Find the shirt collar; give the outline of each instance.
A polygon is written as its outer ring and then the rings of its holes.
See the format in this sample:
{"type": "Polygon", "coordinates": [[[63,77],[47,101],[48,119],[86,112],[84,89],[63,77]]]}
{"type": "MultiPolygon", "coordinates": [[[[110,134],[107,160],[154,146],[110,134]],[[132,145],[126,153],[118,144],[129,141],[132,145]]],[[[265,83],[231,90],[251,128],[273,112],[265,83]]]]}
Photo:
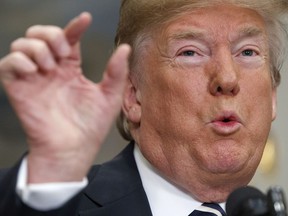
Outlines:
{"type": "Polygon", "coordinates": [[[175,216],[173,215],[185,216],[189,215],[193,210],[201,204],[201,203],[195,200],[192,196],[185,192],[163,177],[144,157],[139,149],[139,147],[135,144],[134,153],[136,162],[140,175],[143,185],[145,191],[150,205],[153,216],[159,216],[168,215],[175,216]]]}

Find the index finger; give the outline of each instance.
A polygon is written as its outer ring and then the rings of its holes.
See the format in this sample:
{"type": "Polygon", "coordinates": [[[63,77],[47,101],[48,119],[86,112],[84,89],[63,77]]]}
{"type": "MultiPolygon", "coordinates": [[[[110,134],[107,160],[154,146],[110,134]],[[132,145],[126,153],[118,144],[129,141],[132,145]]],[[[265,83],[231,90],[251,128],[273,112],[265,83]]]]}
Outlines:
{"type": "Polygon", "coordinates": [[[65,34],[68,41],[71,46],[75,45],[81,38],[81,37],[90,25],[92,20],[92,18],[91,14],[87,12],[83,12],[78,16],[71,20],[64,29],[65,34]]]}

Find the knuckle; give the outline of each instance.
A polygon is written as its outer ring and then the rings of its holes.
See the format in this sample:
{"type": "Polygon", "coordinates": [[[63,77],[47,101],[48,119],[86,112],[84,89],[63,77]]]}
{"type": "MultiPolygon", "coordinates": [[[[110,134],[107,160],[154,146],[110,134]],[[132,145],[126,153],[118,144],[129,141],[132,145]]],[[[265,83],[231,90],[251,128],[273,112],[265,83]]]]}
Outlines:
{"type": "Polygon", "coordinates": [[[61,27],[50,25],[36,25],[29,27],[26,31],[26,36],[29,37],[47,36],[51,36],[54,37],[58,36],[63,35],[63,29],[59,28],[61,27]]]}
{"type": "Polygon", "coordinates": [[[31,43],[34,43],[35,51],[38,52],[38,51],[41,52],[46,50],[48,46],[47,43],[41,40],[35,40],[31,43]]]}
{"type": "Polygon", "coordinates": [[[31,35],[38,34],[40,32],[46,33],[52,31],[53,31],[57,28],[58,28],[57,26],[47,25],[32,25],[34,26],[30,26],[26,31],[26,35],[31,35]]]}
{"type": "Polygon", "coordinates": [[[26,37],[29,38],[33,38],[45,41],[47,43],[48,43],[53,46],[57,46],[60,40],[61,42],[65,36],[64,30],[57,26],[48,25],[42,26],[44,25],[36,25],[34,26],[29,27],[26,32],[26,37]]]}
{"type": "Polygon", "coordinates": [[[52,43],[57,43],[59,40],[60,39],[64,37],[64,32],[60,27],[54,26],[49,27],[51,28],[50,30],[51,34],[50,35],[50,39],[52,43]]]}
{"type": "Polygon", "coordinates": [[[8,59],[10,59],[12,61],[16,61],[21,60],[25,58],[25,56],[22,52],[16,51],[17,52],[12,52],[9,56],[8,54],[8,59]]]}
{"type": "Polygon", "coordinates": [[[25,38],[19,38],[15,40],[10,44],[10,50],[13,51],[18,50],[16,49],[20,46],[19,45],[23,43],[24,39],[25,38]]]}
{"type": "Polygon", "coordinates": [[[48,48],[48,46],[46,42],[40,39],[23,38],[19,38],[17,39],[11,43],[10,47],[10,51],[13,52],[22,52],[28,54],[28,55],[34,53],[40,54],[43,52],[47,52],[48,48]]]}
{"type": "Polygon", "coordinates": [[[14,65],[18,63],[16,62],[20,62],[24,60],[25,60],[25,55],[23,53],[19,52],[13,52],[4,57],[0,60],[0,71],[7,71],[3,69],[8,69],[12,67],[12,65],[14,65]]]}
{"type": "Polygon", "coordinates": [[[55,26],[49,26],[49,27],[51,31],[52,32],[56,35],[62,35],[63,33],[63,29],[59,28],[61,27],[55,26]]]}
{"type": "Polygon", "coordinates": [[[34,26],[30,26],[26,31],[25,35],[28,37],[34,35],[35,32],[39,30],[38,29],[42,28],[42,26],[40,25],[32,25],[34,26]]]}

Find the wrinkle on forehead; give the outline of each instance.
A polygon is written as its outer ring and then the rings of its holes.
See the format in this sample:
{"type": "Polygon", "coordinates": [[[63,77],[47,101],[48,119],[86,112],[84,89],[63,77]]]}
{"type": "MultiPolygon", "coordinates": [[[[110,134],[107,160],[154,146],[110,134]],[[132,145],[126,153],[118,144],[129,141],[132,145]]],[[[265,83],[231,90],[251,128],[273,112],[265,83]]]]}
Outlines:
{"type": "MultiPolygon", "coordinates": [[[[239,16],[229,13],[229,7],[237,8],[236,6],[213,6],[204,9],[206,10],[200,9],[196,10],[189,13],[184,13],[180,16],[159,28],[154,32],[155,38],[158,42],[159,47],[162,47],[162,49],[170,42],[176,40],[181,40],[190,39],[195,40],[206,41],[211,41],[220,34],[222,38],[231,42],[244,38],[249,37],[258,37],[264,41],[268,40],[266,31],[265,26],[265,22],[262,16],[255,11],[250,9],[238,7],[240,12],[239,16]],[[226,22],[221,21],[209,24],[208,22],[205,22],[205,16],[207,16],[211,13],[207,13],[207,9],[212,11],[217,9],[217,7],[226,8],[228,12],[221,17],[220,18],[215,16],[215,19],[223,20],[226,22]],[[229,16],[235,16],[234,22],[229,20],[229,16]],[[194,18],[198,16],[203,18],[200,19],[194,18]],[[226,35],[228,31],[229,35],[226,35]],[[237,30],[235,33],[235,29],[237,30]],[[222,26],[215,26],[220,25],[222,26]]],[[[209,19],[214,15],[210,15],[209,19]]]]}

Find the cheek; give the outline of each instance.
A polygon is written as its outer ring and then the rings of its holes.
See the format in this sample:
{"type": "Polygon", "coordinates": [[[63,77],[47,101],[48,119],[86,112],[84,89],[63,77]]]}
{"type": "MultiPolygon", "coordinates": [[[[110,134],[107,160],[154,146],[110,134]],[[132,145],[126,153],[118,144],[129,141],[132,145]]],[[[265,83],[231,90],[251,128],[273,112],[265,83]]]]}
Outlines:
{"type": "MultiPolygon", "coordinates": [[[[205,83],[202,78],[196,77],[192,77],[191,73],[186,73],[166,70],[165,76],[157,76],[154,80],[150,80],[149,87],[144,96],[146,102],[142,101],[142,120],[148,119],[147,121],[153,122],[153,127],[157,127],[158,129],[163,128],[163,132],[170,133],[173,129],[177,135],[179,130],[185,128],[184,124],[189,123],[193,123],[200,114],[200,110],[203,110],[205,104],[204,100],[207,93],[206,91],[205,83]]],[[[191,128],[191,126],[186,126],[186,128],[191,128]]]]}
{"type": "Polygon", "coordinates": [[[250,154],[248,154],[255,163],[258,163],[261,158],[263,150],[271,128],[271,124],[273,119],[273,92],[270,79],[269,77],[258,76],[257,79],[254,77],[243,81],[242,88],[241,99],[239,102],[244,119],[243,133],[241,135],[241,139],[247,143],[242,147],[250,154]]]}
{"type": "MultiPolygon", "coordinates": [[[[258,126],[263,127],[266,125],[270,125],[270,124],[273,119],[273,105],[274,107],[273,98],[274,97],[270,77],[266,76],[267,77],[252,77],[249,82],[249,80],[246,80],[246,86],[242,88],[244,90],[242,91],[247,90],[244,95],[246,97],[246,101],[244,100],[243,102],[250,106],[249,109],[250,118],[255,119],[255,124],[259,123],[258,126]],[[262,122],[263,124],[260,123],[262,122]]],[[[257,128],[256,126],[255,129],[257,128]]]]}
{"type": "MultiPolygon", "coordinates": [[[[272,95],[267,90],[263,89],[263,91],[257,96],[249,98],[255,103],[251,103],[251,105],[248,118],[249,122],[247,126],[249,130],[251,139],[253,139],[252,142],[257,143],[265,143],[271,128],[271,124],[273,120],[272,98],[272,95]],[[263,94],[265,92],[268,94],[263,94]]],[[[262,144],[261,148],[265,147],[262,144]]]]}

